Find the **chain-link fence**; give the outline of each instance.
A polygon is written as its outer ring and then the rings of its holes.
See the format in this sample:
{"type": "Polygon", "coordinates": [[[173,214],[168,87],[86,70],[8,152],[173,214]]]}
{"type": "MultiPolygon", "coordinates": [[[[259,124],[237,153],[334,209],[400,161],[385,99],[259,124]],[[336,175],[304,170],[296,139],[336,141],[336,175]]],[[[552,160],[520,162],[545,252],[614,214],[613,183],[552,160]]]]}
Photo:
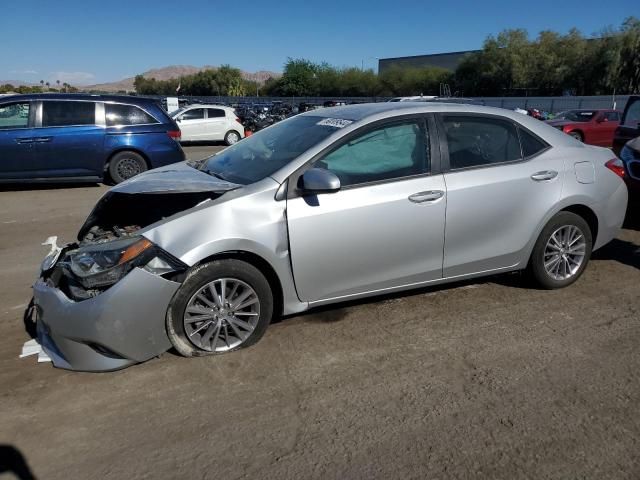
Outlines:
{"type": "MultiPolygon", "coordinates": [[[[623,109],[629,97],[627,94],[620,96],[570,96],[548,97],[475,97],[474,100],[484,105],[508,109],[522,108],[524,109],[533,108],[552,113],[573,109],[608,109],[612,108],[623,109]]],[[[254,96],[248,97],[213,96],[179,96],[193,103],[222,104],[234,105],[247,104],[269,104],[275,102],[280,102],[295,105],[303,103],[322,105],[326,102],[366,103],[387,101],[392,97],[258,97],[254,96]]],[[[159,99],[167,97],[161,96],[148,96],[159,99]]]]}

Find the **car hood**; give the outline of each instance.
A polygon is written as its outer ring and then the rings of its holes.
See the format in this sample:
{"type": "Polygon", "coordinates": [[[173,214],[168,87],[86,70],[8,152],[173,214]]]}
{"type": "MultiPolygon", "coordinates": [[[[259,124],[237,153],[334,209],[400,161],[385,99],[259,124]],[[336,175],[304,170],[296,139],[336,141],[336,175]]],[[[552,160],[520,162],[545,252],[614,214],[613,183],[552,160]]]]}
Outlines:
{"type": "Polygon", "coordinates": [[[181,162],[145,172],[115,186],[109,190],[115,193],[169,193],[192,192],[222,192],[238,188],[240,185],[222,180],[195,168],[186,162],[181,162]]]}
{"type": "Polygon", "coordinates": [[[545,123],[554,127],[562,127],[570,125],[575,125],[575,122],[563,119],[553,119],[551,120],[547,120],[545,123]]]}
{"type": "Polygon", "coordinates": [[[184,162],[149,171],[134,177],[110,189],[97,203],[78,233],[78,240],[82,242],[112,240],[121,236],[134,234],[141,229],[154,223],[190,209],[204,202],[215,200],[226,192],[237,189],[243,186],[222,180],[192,167],[184,162]]]}

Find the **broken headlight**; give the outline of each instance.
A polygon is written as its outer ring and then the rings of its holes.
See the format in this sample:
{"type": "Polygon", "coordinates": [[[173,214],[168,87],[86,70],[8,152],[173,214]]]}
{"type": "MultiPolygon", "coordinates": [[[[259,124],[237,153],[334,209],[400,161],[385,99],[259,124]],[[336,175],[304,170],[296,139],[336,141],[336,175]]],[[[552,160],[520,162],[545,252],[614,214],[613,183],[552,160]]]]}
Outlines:
{"type": "Polygon", "coordinates": [[[144,237],[138,236],[99,244],[85,246],[75,251],[70,253],[68,265],[72,273],[85,288],[92,288],[109,286],[117,282],[135,267],[142,267],[151,266],[147,270],[156,274],[163,274],[180,268],[180,262],[169,255],[144,237]]]}

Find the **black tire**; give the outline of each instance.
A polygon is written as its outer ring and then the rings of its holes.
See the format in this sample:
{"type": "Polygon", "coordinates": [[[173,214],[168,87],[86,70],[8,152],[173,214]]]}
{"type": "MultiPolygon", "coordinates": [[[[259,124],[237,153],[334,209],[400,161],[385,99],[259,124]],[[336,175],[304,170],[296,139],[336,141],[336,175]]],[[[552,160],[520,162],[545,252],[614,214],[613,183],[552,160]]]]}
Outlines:
{"type": "Polygon", "coordinates": [[[213,355],[218,355],[251,346],[261,339],[272,318],[274,301],[271,288],[266,278],[257,268],[243,261],[232,259],[223,259],[200,265],[192,269],[181,286],[175,294],[167,311],[166,323],[167,333],[170,340],[175,349],[182,355],[186,357],[213,355]],[[249,336],[240,345],[224,352],[218,352],[205,350],[192,343],[185,332],[183,320],[189,300],[208,283],[220,278],[228,278],[237,279],[249,285],[255,292],[259,300],[260,310],[256,326],[249,336]]]}
{"type": "Polygon", "coordinates": [[[581,142],[585,141],[584,140],[582,133],[578,131],[573,131],[568,134],[577,140],[581,142]]]}
{"type": "Polygon", "coordinates": [[[233,130],[228,132],[227,132],[224,139],[226,146],[230,146],[236,143],[241,140],[241,136],[237,131],[233,130]]]}
{"type": "Polygon", "coordinates": [[[148,168],[145,159],[138,153],[130,151],[122,151],[114,155],[109,162],[108,172],[113,182],[117,184],[126,180],[147,170],[148,168]]]}
{"type": "Polygon", "coordinates": [[[554,216],[545,227],[537,240],[532,253],[527,270],[530,278],[537,286],[546,289],[556,289],[568,286],[575,282],[582,274],[587,265],[591,255],[593,242],[591,229],[585,220],[577,214],[563,211],[554,216]],[[552,277],[545,269],[545,252],[547,245],[552,235],[559,229],[566,226],[573,226],[580,230],[584,238],[584,257],[578,269],[568,278],[560,280],[552,277]]]}

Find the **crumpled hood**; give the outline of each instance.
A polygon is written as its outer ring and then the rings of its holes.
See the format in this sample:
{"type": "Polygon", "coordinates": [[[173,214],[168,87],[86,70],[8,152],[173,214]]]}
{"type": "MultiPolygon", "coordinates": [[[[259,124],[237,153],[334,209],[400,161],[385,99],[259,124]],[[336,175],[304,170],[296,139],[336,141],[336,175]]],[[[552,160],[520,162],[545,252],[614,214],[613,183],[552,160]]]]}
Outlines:
{"type": "Polygon", "coordinates": [[[134,177],[111,188],[109,192],[118,193],[169,193],[192,192],[222,192],[237,188],[239,185],[222,180],[190,166],[185,161],[145,172],[134,177]]]}
{"type": "Polygon", "coordinates": [[[78,233],[78,240],[84,241],[91,229],[95,230],[92,234],[92,238],[105,238],[134,232],[156,222],[192,208],[204,201],[216,199],[228,191],[236,189],[243,186],[222,180],[192,167],[184,162],[145,172],[111,188],[97,203],[78,233]]]}

